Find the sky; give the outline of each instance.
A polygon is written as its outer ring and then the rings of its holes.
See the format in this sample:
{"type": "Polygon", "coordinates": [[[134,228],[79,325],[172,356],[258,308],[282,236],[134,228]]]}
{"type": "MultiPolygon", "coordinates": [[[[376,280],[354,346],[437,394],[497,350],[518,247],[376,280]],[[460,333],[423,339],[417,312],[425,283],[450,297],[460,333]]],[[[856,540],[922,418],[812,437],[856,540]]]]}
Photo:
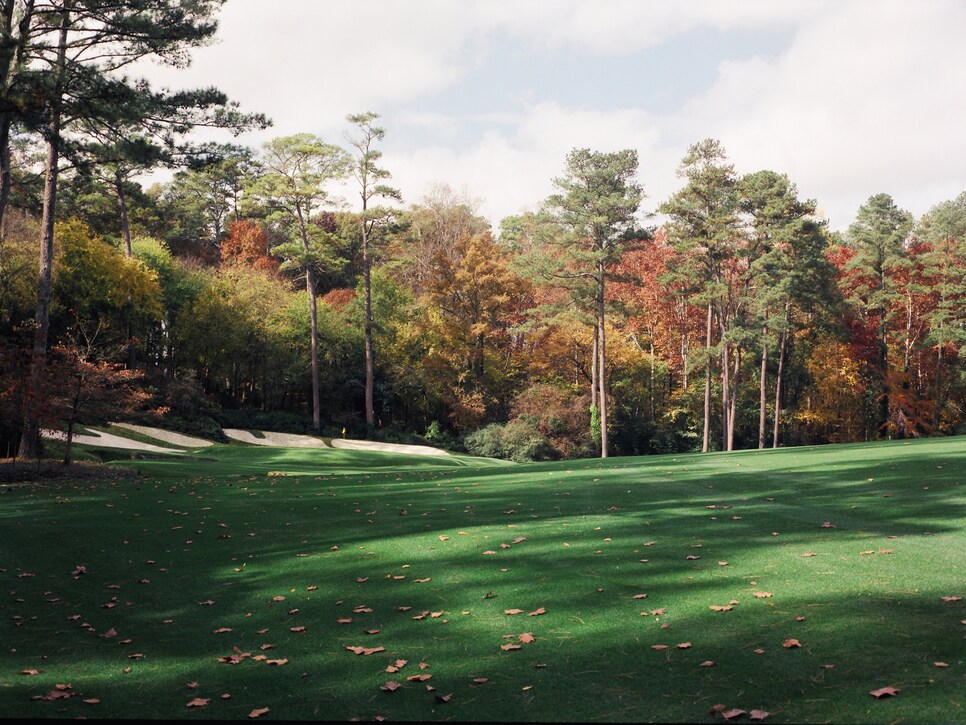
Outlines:
{"type": "Polygon", "coordinates": [[[188,70],[152,66],[140,70],[155,86],[173,88],[217,86],[246,111],[266,113],[275,123],[269,130],[243,134],[234,141],[255,148],[271,138],[305,132],[347,147],[347,114],[374,111],[385,131],[382,162],[407,205],[421,202],[434,185],[443,184],[479,203],[479,211],[497,230],[502,217],[537,209],[562,173],[567,152],[577,147],[606,152],[629,148],[638,151],[644,223],[660,223],[654,210],[684,184],[676,171],[689,146],[708,137],[720,140],[739,175],[765,169],[787,174],[803,198],[814,199],[832,230],[845,230],[869,196],[884,192],[917,217],[966,189],[966,3],[961,0],[275,0],[228,0],[220,12],[217,42],[194,51],[188,70]]]}

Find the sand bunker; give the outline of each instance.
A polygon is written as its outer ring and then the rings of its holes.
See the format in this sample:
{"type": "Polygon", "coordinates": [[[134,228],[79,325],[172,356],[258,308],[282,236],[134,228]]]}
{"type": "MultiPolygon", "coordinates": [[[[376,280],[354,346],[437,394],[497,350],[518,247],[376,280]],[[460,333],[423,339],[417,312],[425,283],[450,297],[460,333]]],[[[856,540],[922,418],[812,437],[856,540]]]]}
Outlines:
{"type": "MultiPolygon", "coordinates": [[[[164,453],[181,454],[185,451],[173,449],[133,440],[112,434],[98,431],[89,431],[89,434],[74,434],[72,439],[74,443],[101,447],[164,453]]],[[[46,438],[66,441],[66,432],[44,429],[41,434],[46,438]]]]}
{"type": "Polygon", "coordinates": [[[200,448],[213,445],[212,441],[188,436],[163,429],[126,423],[113,423],[114,426],[123,428],[179,446],[187,448],[200,448]]]}
{"type": "Polygon", "coordinates": [[[419,445],[386,443],[371,441],[340,439],[332,439],[332,446],[336,448],[356,450],[369,450],[395,452],[399,453],[444,456],[450,455],[447,451],[432,447],[419,445]]]}
{"type": "Polygon", "coordinates": [[[265,431],[260,433],[262,437],[258,437],[249,431],[240,429],[224,429],[225,435],[232,439],[251,444],[266,446],[281,447],[327,448],[326,442],[312,436],[265,431]]]}

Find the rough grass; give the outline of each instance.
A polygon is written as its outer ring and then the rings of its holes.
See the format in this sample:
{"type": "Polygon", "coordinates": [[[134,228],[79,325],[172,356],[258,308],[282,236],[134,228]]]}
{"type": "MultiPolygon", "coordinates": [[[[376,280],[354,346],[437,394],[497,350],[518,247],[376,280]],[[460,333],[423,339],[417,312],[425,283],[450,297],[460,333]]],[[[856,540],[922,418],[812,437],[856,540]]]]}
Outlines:
{"type": "Polygon", "coordinates": [[[0,497],[0,632],[0,713],[11,718],[240,719],[267,706],[263,719],[530,721],[634,721],[723,722],[712,706],[768,711],[767,722],[966,722],[966,605],[966,578],[966,439],[949,439],[697,456],[667,456],[525,465],[368,452],[216,446],[191,460],[123,460],[144,479],[8,484],[0,497]],[[900,693],[878,699],[868,693],[886,685],[900,693]],[[46,698],[61,683],[71,697],[46,698]],[[385,668],[400,658],[408,663],[396,674],[385,668]],[[403,685],[393,693],[379,689],[390,680],[403,685]],[[385,650],[355,655],[346,646],[385,650]],[[194,697],[210,702],[189,709],[194,697]],[[237,665],[218,661],[234,653],[237,665]]]}

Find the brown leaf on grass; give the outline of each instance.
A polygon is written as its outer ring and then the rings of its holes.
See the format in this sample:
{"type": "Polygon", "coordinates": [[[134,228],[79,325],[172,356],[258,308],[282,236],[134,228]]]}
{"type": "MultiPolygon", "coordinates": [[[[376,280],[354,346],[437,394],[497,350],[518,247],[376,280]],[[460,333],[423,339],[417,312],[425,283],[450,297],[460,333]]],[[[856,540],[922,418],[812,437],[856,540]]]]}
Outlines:
{"type": "Polygon", "coordinates": [[[415,674],[407,677],[407,681],[414,681],[423,682],[427,681],[434,676],[430,674],[415,674]]]}
{"type": "Polygon", "coordinates": [[[750,720],[763,720],[770,716],[770,712],[759,709],[757,709],[750,711],[749,716],[750,720]]]}
{"type": "Polygon", "coordinates": [[[304,632],[306,628],[304,627],[306,626],[295,626],[297,627],[292,627],[291,626],[290,631],[297,633],[304,632]]]}
{"type": "Polygon", "coordinates": [[[805,621],[806,617],[803,615],[798,615],[793,619],[798,622],[805,621]]]}
{"type": "Polygon", "coordinates": [[[529,612],[528,616],[539,616],[545,614],[546,612],[545,608],[541,607],[530,613],[529,612]]]}
{"type": "Polygon", "coordinates": [[[756,654],[764,654],[766,650],[759,648],[752,651],[756,654]]]}
{"type": "Polygon", "coordinates": [[[526,541],[526,537],[518,537],[511,542],[511,544],[518,544],[523,542],[526,541]]]}
{"type": "Polygon", "coordinates": [[[270,708],[266,707],[264,708],[260,708],[254,709],[248,713],[248,717],[253,719],[257,718],[266,713],[270,711],[270,708]]]}
{"type": "Polygon", "coordinates": [[[700,663],[699,667],[711,667],[715,666],[716,662],[709,660],[708,660],[701,663],[700,663]]]}
{"type": "Polygon", "coordinates": [[[754,596],[757,598],[769,598],[773,595],[769,592],[754,592],[754,596]]]}
{"type": "Polygon", "coordinates": [[[835,525],[830,522],[823,522],[821,526],[823,528],[836,528],[835,525]]]}
{"type": "Polygon", "coordinates": [[[417,583],[426,583],[430,581],[432,577],[425,577],[427,578],[419,579],[415,579],[414,582],[417,583]]]}
{"type": "Polygon", "coordinates": [[[210,699],[204,698],[195,698],[187,703],[186,707],[190,708],[201,707],[207,706],[210,702],[210,699]]]}
{"type": "Polygon", "coordinates": [[[510,643],[506,643],[508,644],[501,645],[501,650],[507,651],[512,650],[518,650],[522,648],[522,646],[518,644],[510,643]]]}
{"type": "Polygon", "coordinates": [[[876,698],[880,699],[885,696],[893,696],[897,695],[900,691],[899,689],[891,686],[888,686],[873,690],[868,693],[876,698]]]}
{"type": "Polygon", "coordinates": [[[957,602],[962,600],[962,596],[943,596],[939,598],[945,602],[957,602]]]}
{"type": "Polygon", "coordinates": [[[286,597],[282,595],[277,595],[272,597],[272,601],[277,602],[285,601],[286,597]]]}
{"type": "Polygon", "coordinates": [[[653,615],[657,616],[662,615],[666,613],[666,608],[660,608],[655,610],[651,610],[650,614],[653,615]]]}
{"type": "Polygon", "coordinates": [[[215,604],[216,602],[210,599],[202,602],[198,602],[199,605],[210,606],[215,604]]]}
{"type": "Polygon", "coordinates": [[[734,607],[730,605],[710,605],[710,609],[713,611],[731,611],[734,607]]]}
{"type": "Polygon", "coordinates": [[[200,685],[198,684],[200,683],[192,681],[194,682],[188,682],[185,686],[190,689],[195,689],[200,685]]]}
{"type": "Polygon", "coordinates": [[[720,712],[722,716],[725,720],[729,720],[740,717],[742,715],[746,714],[746,711],[739,708],[733,708],[733,709],[720,712]]]}
{"type": "Polygon", "coordinates": [[[452,699],[453,693],[442,695],[436,695],[436,700],[439,702],[444,703],[448,702],[452,699]]]}
{"type": "Polygon", "coordinates": [[[426,669],[430,666],[428,663],[424,662],[420,662],[417,666],[421,669],[426,669]]]}
{"type": "Polygon", "coordinates": [[[536,639],[532,633],[523,633],[519,635],[518,640],[523,643],[532,643],[536,639]]]}
{"type": "Polygon", "coordinates": [[[353,613],[370,613],[374,610],[371,607],[360,606],[353,609],[353,613]]]}
{"type": "Polygon", "coordinates": [[[698,555],[687,555],[685,560],[696,560],[702,558],[698,555]]]}
{"type": "Polygon", "coordinates": [[[230,628],[226,627],[222,627],[212,631],[214,632],[212,633],[219,634],[226,633],[234,631],[230,628]]]}
{"type": "Polygon", "coordinates": [[[692,647],[692,643],[690,642],[685,642],[675,645],[679,649],[687,649],[692,647]]]}
{"type": "Polygon", "coordinates": [[[393,692],[397,690],[403,686],[399,683],[394,681],[389,681],[379,687],[381,690],[387,692],[393,692]]]}
{"type": "Polygon", "coordinates": [[[341,618],[337,619],[337,624],[348,624],[353,622],[352,618],[341,618]]]}
{"type": "Polygon", "coordinates": [[[368,581],[369,577],[365,577],[360,577],[356,579],[357,584],[358,583],[363,583],[367,581],[368,581]]]}
{"type": "Polygon", "coordinates": [[[494,550],[488,550],[483,552],[483,555],[495,555],[497,552],[494,550]]]}
{"type": "Polygon", "coordinates": [[[670,648],[668,647],[670,646],[661,644],[651,645],[651,649],[656,650],[664,650],[670,648]]]}
{"type": "Polygon", "coordinates": [[[101,701],[100,700],[96,698],[87,698],[82,701],[86,704],[97,704],[101,701]]]}
{"type": "Polygon", "coordinates": [[[525,610],[514,608],[512,609],[508,609],[504,610],[504,614],[507,615],[516,615],[521,613],[525,610]]]}
{"type": "Polygon", "coordinates": [[[949,667],[949,664],[945,662],[940,661],[936,661],[935,663],[934,661],[934,666],[938,668],[945,668],[949,667]]]}
{"type": "Polygon", "coordinates": [[[41,674],[42,672],[41,670],[33,669],[20,670],[19,674],[33,676],[41,674]]]}
{"type": "Polygon", "coordinates": [[[277,659],[271,660],[273,659],[266,660],[266,664],[270,665],[279,666],[284,665],[288,663],[288,659],[284,658],[282,659],[277,659]]]}
{"type": "Polygon", "coordinates": [[[75,578],[79,578],[83,574],[87,572],[85,565],[77,565],[73,571],[71,572],[71,576],[75,578]]]}
{"type": "Polygon", "coordinates": [[[638,600],[639,599],[643,599],[647,598],[648,595],[645,593],[641,593],[633,596],[632,599],[638,600]]]}
{"type": "Polygon", "coordinates": [[[714,715],[722,712],[727,709],[727,706],[723,704],[716,704],[712,706],[709,714],[714,715]]]}
{"type": "Polygon", "coordinates": [[[788,649],[795,648],[800,648],[801,644],[798,640],[793,638],[789,638],[784,641],[783,647],[788,649]]]}
{"type": "Polygon", "coordinates": [[[489,678],[481,677],[476,677],[478,678],[473,678],[472,682],[476,684],[484,684],[488,682],[489,682],[489,678]]]}
{"type": "Polygon", "coordinates": [[[813,557],[817,555],[813,552],[806,552],[801,554],[802,557],[813,557]]]}
{"type": "Polygon", "coordinates": [[[820,667],[824,669],[833,669],[837,666],[834,664],[821,664],[820,667]]]}
{"type": "Polygon", "coordinates": [[[370,635],[375,635],[380,633],[380,630],[376,629],[368,629],[370,630],[365,630],[365,634],[370,635]]]}

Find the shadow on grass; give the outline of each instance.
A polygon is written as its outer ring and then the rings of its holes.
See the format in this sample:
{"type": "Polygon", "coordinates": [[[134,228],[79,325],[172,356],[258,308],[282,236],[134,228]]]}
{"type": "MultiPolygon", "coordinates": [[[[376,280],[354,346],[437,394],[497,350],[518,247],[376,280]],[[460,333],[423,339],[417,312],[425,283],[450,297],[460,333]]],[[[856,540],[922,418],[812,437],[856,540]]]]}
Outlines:
{"type": "Polygon", "coordinates": [[[963,581],[964,450],[961,442],[939,444],[721,456],[613,460],[485,469],[393,471],[361,475],[265,476],[292,458],[270,455],[258,474],[199,467],[195,474],[147,481],[17,488],[0,497],[5,534],[0,550],[3,588],[0,711],[11,717],[242,718],[259,706],[282,718],[533,721],[651,720],[709,722],[713,704],[772,711],[771,722],[957,721],[964,674],[963,603],[940,600],[963,581]],[[29,699],[65,682],[99,704],[87,705],[80,696],[46,702],[29,699]],[[888,684],[903,690],[897,698],[877,702],[867,691],[888,684]],[[385,647],[372,655],[354,655],[345,646],[385,647]],[[211,700],[202,711],[185,708],[194,696],[211,700]],[[388,679],[403,683],[396,693],[379,690],[388,679]],[[396,659],[408,660],[399,673],[384,671],[396,659]],[[246,653],[237,665],[217,658],[246,653]],[[425,683],[405,678],[432,673],[425,683]],[[793,637],[802,647],[783,647],[793,637]]]}

